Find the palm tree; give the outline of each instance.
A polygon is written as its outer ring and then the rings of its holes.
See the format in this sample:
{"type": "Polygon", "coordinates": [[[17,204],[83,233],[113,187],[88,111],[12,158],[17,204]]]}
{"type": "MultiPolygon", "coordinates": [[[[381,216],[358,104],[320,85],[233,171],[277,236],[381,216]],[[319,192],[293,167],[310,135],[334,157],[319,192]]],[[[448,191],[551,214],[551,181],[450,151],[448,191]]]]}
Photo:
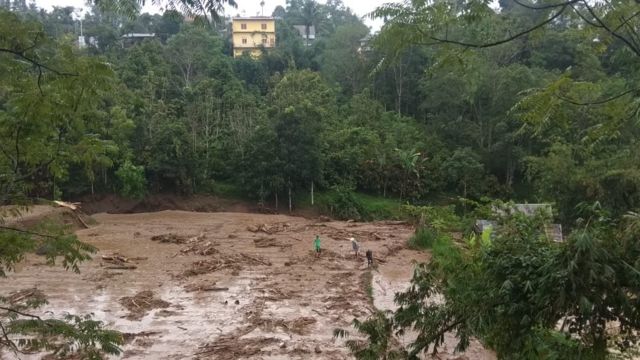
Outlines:
{"type": "Polygon", "coordinates": [[[395,148],[395,150],[397,153],[400,164],[403,170],[403,178],[402,180],[400,197],[403,198],[407,191],[409,179],[411,175],[419,176],[418,167],[417,167],[419,159],[421,154],[414,149],[409,150],[407,151],[395,148]]]}
{"type": "MultiPolygon", "coordinates": [[[[211,19],[215,22],[219,21],[222,12],[225,4],[229,5],[236,8],[237,4],[235,0],[150,0],[153,5],[161,6],[166,9],[178,9],[188,16],[201,16],[209,23],[211,19]]],[[[119,14],[133,18],[138,15],[138,11],[149,1],[143,0],[92,0],[93,3],[102,9],[114,10],[119,14]]]]}
{"type": "Polygon", "coordinates": [[[308,46],[309,44],[310,27],[315,26],[317,30],[317,24],[319,23],[321,16],[320,7],[319,9],[318,3],[313,0],[306,0],[303,5],[301,9],[301,15],[300,13],[302,23],[305,27],[305,45],[308,46]]]}

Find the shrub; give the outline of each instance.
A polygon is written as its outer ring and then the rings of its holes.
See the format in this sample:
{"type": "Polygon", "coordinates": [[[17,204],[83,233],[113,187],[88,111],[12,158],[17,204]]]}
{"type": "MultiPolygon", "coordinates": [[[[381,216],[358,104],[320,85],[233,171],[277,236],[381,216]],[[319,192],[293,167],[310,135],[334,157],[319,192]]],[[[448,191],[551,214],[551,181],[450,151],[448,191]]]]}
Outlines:
{"type": "Polygon", "coordinates": [[[426,226],[419,226],[416,230],[413,236],[408,240],[408,244],[409,248],[414,249],[430,249],[434,244],[437,240],[440,235],[438,231],[432,227],[426,226]]]}
{"type": "Polygon", "coordinates": [[[125,197],[132,198],[142,198],[146,193],[146,180],[143,166],[135,166],[128,160],[126,160],[115,173],[120,183],[119,194],[125,197]]]}
{"type": "Polygon", "coordinates": [[[447,206],[420,206],[406,205],[402,207],[406,217],[419,226],[423,226],[426,224],[438,231],[444,232],[451,231],[459,231],[463,229],[464,225],[462,220],[455,212],[455,206],[451,205],[447,206]]]}
{"type": "Polygon", "coordinates": [[[340,185],[338,186],[334,186],[331,192],[327,197],[323,206],[326,207],[330,214],[335,218],[344,220],[349,219],[358,220],[362,220],[366,218],[366,214],[362,203],[357,198],[351,187],[340,185]]]}

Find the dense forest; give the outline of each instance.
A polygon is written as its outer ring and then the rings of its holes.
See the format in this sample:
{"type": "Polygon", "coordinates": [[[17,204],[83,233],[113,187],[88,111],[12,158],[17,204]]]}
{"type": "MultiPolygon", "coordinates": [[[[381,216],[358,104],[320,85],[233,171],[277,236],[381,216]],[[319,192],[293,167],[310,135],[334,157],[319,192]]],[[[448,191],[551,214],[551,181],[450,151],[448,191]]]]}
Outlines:
{"type": "MultiPolygon", "coordinates": [[[[79,31],[73,8],[57,8],[51,12],[15,5],[13,13],[3,13],[3,25],[17,24],[26,30],[18,46],[29,46],[28,33],[41,32],[32,51],[43,61],[36,77],[4,80],[2,150],[2,197],[5,203],[10,189],[21,188],[24,195],[46,198],[75,198],[84,194],[117,192],[129,196],[160,192],[194,193],[219,191],[228,184],[272,207],[292,196],[334,188],[396,198],[413,203],[429,203],[443,194],[477,200],[485,196],[556,204],[564,221],[572,221],[577,204],[596,201],[619,215],[638,205],[638,174],[635,166],[638,111],[634,98],[635,58],[621,42],[602,39],[568,16],[557,19],[543,34],[525,35],[501,46],[469,51],[455,47],[419,45],[420,33],[390,22],[378,36],[370,37],[366,25],[340,2],[317,3],[291,0],[286,9],[277,7],[277,47],[257,60],[247,57],[232,59],[228,23],[222,20],[211,26],[185,20],[177,10],[159,15],[140,14],[133,19],[95,8],[82,19],[84,35],[92,43],[80,51],[75,44],[79,31]],[[31,125],[50,109],[55,107],[57,132],[44,133],[31,125]],[[292,25],[309,24],[317,28],[317,39],[308,46],[292,25]],[[155,33],[155,38],[130,43],[120,37],[128,33],[155,33]],[[24,92],[41,93],[39,103],[22,102],[24,92]],[[66,97],[63,104],[48,94],[59,91],[66,97]],[[75,76],[58,76],[61,71],[75,76]]],[[[487,19],[470,25],[461,36],[491,38],[503,32],[501,27],[526,28],[541,16],[504,3],[496,22],[487,19]]],[[[25,67],[23,62],[4,66],[25,67]]]]}
{"type": "Polygon", "coordinates": [[[634,2],[542,1],[501,1],[494,8],[488,1],[414,1],[383,6],[370,16],[386,19],[384,27],[376,35],[340,1],[291,0],[275,9],[277,45],[259,58],[232,58],[230,25],[224,17],[207,21],[172,10],[152,15],[117,11],[95,6],[79,22],[73,8],[60,7],[48,12],[19,1],[0,3],[0,82],[0,205],[30,199],[76,199],[87,195],[117,193],[130,198],[165,192],[184,194],[207,193],[247,197],[263,206],[284,211],[322,194],[332,194],[331,214],[345,218],[372,218],[359,205],[358,194],[402,202],[442,222],[421,225],[434,239],[435,262],[417,271],[414,287],[396,299],[404,306],[393,317],[380,313],[369,328],[357,322],[373,343],[366,349],[353,342],[358,358],[409,357],[440,344],[443,332],[456,331],[463,350],[470,336],[479,337],[503,358],[603,358],[614,345],[626,351],[634,345],[640,323],[638,219],[640,200],[640,90],[637,85],[640,78],[640,5],[634,2]],[[465,231],[459,216],[492,217],[487,210],[495,200],[553,204],[556,220],[564,225],[567,242],[561,247],[542,241],[538,218],[507,217],[492,246],[472,245],[468,254],[440,238],[450,227],[465,231]],[[399,328],[416,327],[425,334],[408,353],[394,350],[370,329],[391,329],[389,321],[399,328]],[[316,39],[308,44],[293,25],[315,26],[316,39]],[[609,343],[605,324],[619,321],[621,338],[609,343]],[[446,294],[444,306],[422,301],[435,292],[446,294]],[[565,338],[552,329],[563,319],[571,319],[565,338]],[[153,33],[153,37],[138,41],[121,37],[130,33],[153,33]],[[420,205],[453,204],[437,213],[420,205]],[[87,42],[78,47],[79,25],[87,42]],[[504,334],[517,334],[505,341],[504,334]]]}

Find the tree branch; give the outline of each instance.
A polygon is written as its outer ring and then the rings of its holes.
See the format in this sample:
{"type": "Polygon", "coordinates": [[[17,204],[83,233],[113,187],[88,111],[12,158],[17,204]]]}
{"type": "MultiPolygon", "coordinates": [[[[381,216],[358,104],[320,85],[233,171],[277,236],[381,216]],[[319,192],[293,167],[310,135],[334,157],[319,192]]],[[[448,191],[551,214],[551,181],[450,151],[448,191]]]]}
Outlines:
{"type": "Polygon", "coordinates": [[[3,52],[7,53],[12,54],[32,64],[40,69],[44,69],[49,71],[57,75],[64,76],[78,76],[80,74],[63,72],[59,71],[41,63],[40,62],[25,55],[24,52],[14,50],[6,48],[0,48],[0,53],[3,52]]]}
{"type": "Polygon", "coordinates": [[[633,15],[628,18],[625,19],[623,15],[622,18],[623,22],[614,29],[613,31],[617,31],[618,30],[629,23],[629,21],[630,21],[637,16],[640,15],[640,10],[636,12],[633,15]]]}
{"type": "Polygon", "coordinates": [[[6,307],[0,306],[0,310],[4,310],[8,312],[10,312],[23,316],[35,319],[41,321],[46,324],[46,322],[40,317],[39,316],[26,313],[10,308],[6,307]]]}
{"type": "MultiPolygon", "coordinates": [[[[0,323],[0,329],[2,332],[2,336],[4,339],[4,343],[12,348],[14,352],[18,352],[22,353],[19,349],[14,342],[9,339],[8,334],[5,328],[1,322],[0,323]]],[[[0,342],[1,344],[1,340],[0,342]]]]}
{"type": "Polygon", "coordinates": [[[536,30],[543,27],[562,15],[569,5],[565,5],[550,18],[528,29],[523,31],[504,39],[497,41],[488,43],[480,44],[469,43],[462,41],[451,40],[438,38],[439,37],[429,36],[433,40],[442,43],[446,43],[468,47],[475,48],[485,48],[497,46],[502,44],[507,43],[536,30]]]}
{"type": "Polygon", "coordinates": [[[574,105],[582,106],[595,105],[601,105],[613,101],[626,95],[631,93],[640,91],[640,87],[635,89],[628,90],[614,96],[605,99],[589,102],[579,102],[562,96],[557,94],[554,95],[559,99],[574,105]]]}
{"type": "Polygon", "coordinates": [[[546,10],[559,7],[565,7],[572,4],[576,3],[581,0],[572,0],[560,3],[537,6],[526,4],[522,2],[519,0],[513,0],[515,3],[519,5],[528,9],[537,10],[546,10]]]}
{"type": "Polygon", "coordinates": [[[590,14],[598,24],[599,24],[608,32],[612,35],[625,43],[636,55],[640,56],[640,48],[637,47],[624,37],[611,29],[600,19],[592,8],[586,0],[582,0],[582,2],[590,14]]]}
{"type": "Polygon", "coordinates": [[[592,21],[588,19],[573,5],[571,5],[572,8],[577,15],[584,21],[591,26],[598,28],[602,28],[604,27],[600,25],[592,22],[592,21]]]}
{"type": "Polygon", "coordinates": [[[44,238],[57,239],[58,237],[52,235],[44,234],[27,230],[20,229],[12,227],[0,225],[0,230],[4,230],[17,232],[42,237],[44,238]]]}

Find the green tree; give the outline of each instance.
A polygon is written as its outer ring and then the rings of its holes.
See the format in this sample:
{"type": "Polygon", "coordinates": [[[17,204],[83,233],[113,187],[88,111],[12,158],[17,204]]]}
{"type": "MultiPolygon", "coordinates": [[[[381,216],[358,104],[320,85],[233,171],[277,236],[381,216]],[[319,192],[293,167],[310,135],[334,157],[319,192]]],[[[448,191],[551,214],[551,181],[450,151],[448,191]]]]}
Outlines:
{"type": "Polygon", "coordinates": [[[362,24],[339,26],[327,41],[323,54],[322,65],[322,73],[330,82],[339,84],[344,94],[349,97],[356,93],[360,92],[364,84],[366,77],[365,59],[361,55],[358,50],[360,46],[360,40],[368,33],[368,29],[362,24]]]}
{"type": "Polygon", "coordinates": [[[290,210],[292,205],[292,190],[308,184],[311,188],[312,196],[314,184],[321,180],[322,174],[321,150],[322,145],[321,140],[323,129],[333,121],[336,112],[333,94],[318,74],[310,71],[293,71],[286,74],[274,89],[270,96],[272,106],[268,113],[273,125],[278,143],[278,157],[282,163],[281,173],[287,188],[290,210]]]}
{"type": "Polygon", "coordinates": [[[133,165],[128,159],[120,166],[116,172],[116,175],[120,182],[121,186],[120,191],[121,195],[131,198],[142,198],[146,192],[146,180],[143,167],[133,165]]]}
{"type": "MultiPolygon", "coordinates": [[[[417,267],[409,290],[395,295],[399,307],[390,321],[397,334],[410,329],[419,329],[419,334],[407,348],[409,359],[431,350],[435,353],[444,341],[444,333],[454,333],[458,339],[456,350],[463,351],[469,346],[471,338],[475,337],[497,352],[499,359],[605,359],[611,350],[616,349],[625,352],[635,345],[640,318],[636,310],[635,293],[640,285],[638,273],[630,262],[637,261],[638,242],[633,230],[637,217],[631,216],[621,224],[610,223],[598,207],[588,207],[585,221],[574,230],[564,243],[556,243],[547,237],[544,228],[545,219],[543,213],[532,217],[516,213],[500,219],[496,237],[490,244],[468,247],[462,247],[445,238],[438,239],[434,245],[432,262],[417,267]]],[[[369,337],[368,342],[360,345],[359,349],[372,349],[381,343],[380,337],[369,337]]],[[[379,328],[379,316],[363,322],[367,328],[379,328]]],[[[378,336],[392,337],[391,332],[385,331],[378,336]]],[[[376,349],[374,353],[383,356],[384,350],[376,349]]]]}
{"type": "MultiPolygon", "coordinates": [[[[455,150],[453,153],[442,165],[442,171],[447,174],[450,181],[458,187],[462,189],[462,197],[467,198],[470,185],[474,183],[477,184],[481,183],[484,176],[483,166],[479,161],[477,155],[468,148],[455,150]]],[[[478,189],[474,189],[474,193],[478,193],[478,189]]]]}
{"type": "MultiPolygon", "coordinates": [[[[23,20],[17,15],[0,9],[0,166],[0,204],[26,204],[35,179],[43,174],[59,177],[68,171],[69,164],[75,161],[84,162],[90,173],[95,160],[102,161],[103,143],[84,131],[91,123],[87,116],[95,110],[97,96],[107,88],[112,79],[112,73],[104,63],[74,54],[70,44],[56,41],[45,34],[41,24],[23,20]],[[86,151],[86,156],[74,157],[80,151],[86,151]]],[[[103,324],[88,317],[68,316],[62,319],[41,317],[34,312],[46,301],[41,293],[34,292],[33,296],[20,299],[0,297],[0,349],[18,353],[28,351],[51,350],[62,356],[74,353],[90,358],[99,358],[104,354],[119,354],[123,339],[118,332],[105,329],[103,324]]],[[[18,228],[4,221],[19,214],[24,209],[17,206],[4,206],[0,212],[0,276],[6,276],[26,255],[39,249],[45,256],[49,265],[54,265],[58,259],[64,268],[78,271],[78,262],[89,259],[95,248],[81,242],[65,228],[54,224],[42,224],[32,229],[18,228]]]]}

